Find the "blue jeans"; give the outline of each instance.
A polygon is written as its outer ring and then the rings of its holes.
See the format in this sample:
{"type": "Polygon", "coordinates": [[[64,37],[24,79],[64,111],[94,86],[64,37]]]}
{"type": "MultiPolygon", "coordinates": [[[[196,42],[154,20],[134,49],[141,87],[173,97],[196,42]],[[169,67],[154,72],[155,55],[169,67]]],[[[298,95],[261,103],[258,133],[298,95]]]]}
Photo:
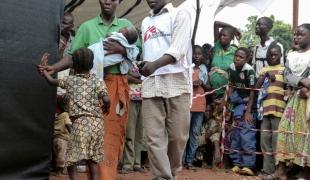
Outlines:
{"type": "Polygon", "coordinates": [[[195,157],[196,151],[198,147],[198,137],[201,133],[201,130],[204,118],[204,112],[191,112],[191,119],[190,126],[189,137],[183,156],[183,162],[187,164],[192,164],[195,157]]]}
{"type": "Polygon", "coordinates": [[[243,129],[240,129],[236,127],[232,130],[231,143],[231,149],[242,151],[246,151],[243,153],[231,151],[230,152],[230,157],[232,160],[234,165],[236,165],[240,167],[246,167],[251,168],[255,167],[256,155],[248,152],[255,152],[256,150],[256,132],[248,129],[252,128],[255,129],[255,124],[249,125],[251,124],[248,124],[244,121],[237,121],[236,126],[237,126],[243,129]]]}

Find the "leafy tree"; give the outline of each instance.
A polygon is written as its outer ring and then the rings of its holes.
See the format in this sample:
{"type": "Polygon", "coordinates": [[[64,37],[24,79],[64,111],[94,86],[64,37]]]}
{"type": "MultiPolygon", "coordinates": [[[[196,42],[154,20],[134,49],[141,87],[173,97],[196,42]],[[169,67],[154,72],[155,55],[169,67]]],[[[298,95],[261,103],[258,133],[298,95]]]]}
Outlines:
{"type": "MultiPolygon", "coordinates": [[[[278,20],[275,20],[274,16],[272,15],[269,17],[274,20],[273,28],[270,33],[271,38],[272,37],[282,44],[285,50],[289,50],[291,41],[292,35],[292,29],[291,25],[287,24],[282,21],[278,20]]],[[[253,46],[259,43],[260,41],[259,36],[255,35],[255,30],[256,22],[258,18],[257,16],[252,16],[248,17],[248,24],[246,24],[246,30],[242,32],[243,34],[242,38],[240,42],[240,46],[248,47],[253,46]]]]}

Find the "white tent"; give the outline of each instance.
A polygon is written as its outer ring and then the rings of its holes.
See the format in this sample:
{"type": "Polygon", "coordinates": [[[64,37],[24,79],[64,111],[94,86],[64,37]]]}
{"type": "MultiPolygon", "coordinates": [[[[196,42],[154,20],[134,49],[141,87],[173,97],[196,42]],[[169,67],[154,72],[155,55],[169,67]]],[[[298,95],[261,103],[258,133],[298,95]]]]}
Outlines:
{"type": "MultiPolygon", "coordinates": [[[[75,26],[77,27],[83,22],[95,16],[100,13],[100,9],[99,0],[86,0],[83,4],[76,8],[73,12],[73,14],[75,18],[75,26]]],[[[140,28],[141,21],[145,18],[150,10],[146,2],[146,0],[142,0],[139,5],[134,8],[129,14],[124,17],[125,18],[129,19],[136,27],[140,28]]],[[[127,10],[135,4],[137,0],[123,0],[118,7],[117,11],[117,15],[118,17],[123,15],[127,10]]],[[[170,2],[172,2],[174,6],[178,6],[185,1],[183,0],[170,0],[170,2]]]]}
{"type": "MultiPolygon", "coordinates": [[[[220,11],[226,7],[232,7],[242,3],[249,5],[257,9],[258,11],[263,12],[273,0],[200,0],[201,7],[201,11],[197,33],[196,38],[196,43],[201,45],[204,43],[213,43],[213,24],[216,16],[220,11]]],[[[95,16],[100,13],[100,6],[98,0],[86,0],[83,4],[75,9],[73,13],[75,17],[75,26],[78,27],[82,22],[95,16]]],[[[129,14],[123,17],[128,19],[138,28],[140,28],[141,21],[147,16],[150,10],[145,0],[141,0],[138,6],[135,7],[129,14]]],[[[170,0],[174,6],[187,9],[190,11],[192,20],[192,26],[194,26],[195,19],[196,15],[196,0],[170,0]]],[[[117,17],[121,16],[131,7],[139,0],[123,0],[118,7],[117,12],[117,17]]],[[[243,13],[241,12],[235,12],[238,13],[243,13]]]]}

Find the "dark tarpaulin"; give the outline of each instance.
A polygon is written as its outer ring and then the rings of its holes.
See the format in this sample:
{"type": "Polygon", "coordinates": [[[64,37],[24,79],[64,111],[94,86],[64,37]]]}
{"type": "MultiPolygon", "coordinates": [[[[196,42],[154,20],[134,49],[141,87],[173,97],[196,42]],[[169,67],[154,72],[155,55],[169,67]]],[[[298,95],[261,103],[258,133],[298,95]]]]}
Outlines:
{"type": "Polygon", "coordinates": [[[49,86],[42,77],[37,74],[36,67],[43,52],[46,51],[50,53],[50,63],[56,62],[57,52],[57,42],[60,22],[63,9],[63,0],[29,0],[25,1],[17,0],[1,0],[0,5],[0,111],[0,179],[29,179],[33,180],[38,179],[48,179],[51,158],[53,126],[55,103],[55,88],[49,86]]]}

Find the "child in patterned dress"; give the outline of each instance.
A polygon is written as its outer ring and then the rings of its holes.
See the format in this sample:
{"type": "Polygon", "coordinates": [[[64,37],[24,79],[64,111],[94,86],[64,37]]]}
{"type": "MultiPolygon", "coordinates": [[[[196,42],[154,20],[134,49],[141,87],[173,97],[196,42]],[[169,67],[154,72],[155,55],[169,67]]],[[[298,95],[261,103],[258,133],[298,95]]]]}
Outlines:
{"type": "MultiPolygon", "coordinates": [[[[73,53],[72,57],[73,63],[74,75],[70,75],[58,80],[54,78],[45,70],[43,72],[45,78],[49,84],[66,89],[66,94],[68,98],[68,105],[67,109],[73,124],[69,140],[65,164],[67,166],[70,179],[77,179],[77,165],[82,161],[86,161],[90,170],[91,179],[98,179],[98,163],[103,161],[104,156],[103,151],[103,136],[104,132],[103,117],[103,113],[109,112],[108,111],[110,103],[105,83],[93,74],[90,74],[90,71],[93,66],[93,55],[92,51],[86,48],[80,48],[73,53]]],[[[42,60],[43,62],[47,63],[48,54],[44,54],[42,60]]]]}

